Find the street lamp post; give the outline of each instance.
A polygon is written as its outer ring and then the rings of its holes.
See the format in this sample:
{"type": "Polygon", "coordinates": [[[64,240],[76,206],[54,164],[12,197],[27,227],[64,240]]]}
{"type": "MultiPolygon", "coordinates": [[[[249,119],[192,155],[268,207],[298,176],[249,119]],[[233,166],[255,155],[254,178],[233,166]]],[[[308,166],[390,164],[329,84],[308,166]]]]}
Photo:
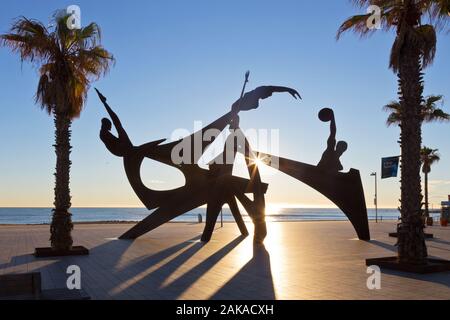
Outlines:
{"type": "Polygon", "coordinates": [[[376,223],[378,223],[378,207],[377,190],[377,172],[375,172],[370,175],[373,176],[374,176],[375,180],[375,196],[374,200],[376,215],[376,223]]]}

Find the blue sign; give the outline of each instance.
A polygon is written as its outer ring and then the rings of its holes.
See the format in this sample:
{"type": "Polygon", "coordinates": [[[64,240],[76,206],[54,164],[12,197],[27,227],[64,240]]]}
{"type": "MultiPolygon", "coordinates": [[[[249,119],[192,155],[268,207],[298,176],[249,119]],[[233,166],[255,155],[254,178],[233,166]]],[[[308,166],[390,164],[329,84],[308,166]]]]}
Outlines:
{"type": "Polygon", "coordinates": [[[393,157],[383,158],[382,161],[382,179],[384,179],[398,176],[398,170],[399,166],[400,158],[398,155],[397,157],[393,157]]]}

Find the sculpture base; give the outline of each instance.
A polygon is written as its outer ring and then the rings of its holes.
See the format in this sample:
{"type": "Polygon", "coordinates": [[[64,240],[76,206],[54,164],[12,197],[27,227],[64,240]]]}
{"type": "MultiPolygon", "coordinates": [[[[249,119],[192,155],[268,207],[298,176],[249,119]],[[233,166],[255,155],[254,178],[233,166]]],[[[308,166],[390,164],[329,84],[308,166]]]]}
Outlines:
{"type": "Polygon", "coordinates": [[[82,246],[75,246],[70,250],[55,250],[51,248],[36,248],[35,251],[34,256],[38,258],[51,257],[75,256],[89,255],[89,250],[82,246]]]}
{"type": "MultiPolygon", "coordinates": [[[[434,235],[432,234],[424,233],[425,239],[433,239],[434,237],[434,235]]],[[[394,233],[389,233],[389,237],[397,238],[398,237],[398,233],[396,232],[392,232],[394,233]]]]}
{"type": "Polygon", "coordinates": [[[426,264],[421,265],[404,263],[400,263],[398,257],[387,257],[383,258],[366,259],[366,266],[377,266],[383,269],[393,270],[419,274],[426,274],[435,273],[446,272],[450,271],[450,261],[428,258],[426,264]]]}

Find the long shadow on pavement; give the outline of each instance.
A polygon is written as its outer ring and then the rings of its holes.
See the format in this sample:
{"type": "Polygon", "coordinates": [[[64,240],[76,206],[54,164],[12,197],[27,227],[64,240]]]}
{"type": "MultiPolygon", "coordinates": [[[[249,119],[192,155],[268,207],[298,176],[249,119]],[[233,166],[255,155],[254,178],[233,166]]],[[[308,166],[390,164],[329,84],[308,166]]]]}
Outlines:
{"type": "Polygon", "coordinates": [[[239,300],[275,300],[276,298],[273,281],[269,253],[263,245],[253,247],[253,257],[242,269],[237,272],[235,276],[231,279],[211,297],[211,299],[220,300],[238,299],[239,300]]]}
{"type": "Polygon", "coordinates": [[[397,251],[397,247],[394,245],[393,245],[376,240],[370,240],[369,243],[370,243],[385,249],[396,253],[397,251]]]}
{"type": "Polygon", "coordinates": [[[180,267],[206,244],[196,243],[171,260],[166,263],[162,266],[148,274],[131,286],[122,291],[125,295],[129,290],[144,290],[143,294],[146,296],[155,296],[160,299],[177,299],[199,279],[208,271],[212,268],[243,241],[245,237],[240,236],[213,254],[175,280],[166,286],[162,285],[170,276],[176,270],[180,267]]]}

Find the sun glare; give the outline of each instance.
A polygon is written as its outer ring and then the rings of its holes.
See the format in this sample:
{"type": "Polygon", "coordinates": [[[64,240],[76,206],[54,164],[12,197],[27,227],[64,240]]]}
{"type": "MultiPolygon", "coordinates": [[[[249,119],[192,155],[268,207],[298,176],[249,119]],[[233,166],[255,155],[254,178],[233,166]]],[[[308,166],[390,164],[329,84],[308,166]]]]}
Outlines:
{"type": "Polygon", "coordinates": [[[257,165],[259,167],[266,166],[270,166],[271,158],[267,156],[259,155],[253,160],[253,163],[257,165]]]}
{"type": "MultiPolygon", "coordinates": [[[[265,212],[267,216],[273,216],[281,214],[282,208],[281,206],[274,204],[267,204],[266,208],[266,212],[265,212]]],[[[267,219],[268,222],[273,221],[272,217],[271,219],[267,219]]]]}

